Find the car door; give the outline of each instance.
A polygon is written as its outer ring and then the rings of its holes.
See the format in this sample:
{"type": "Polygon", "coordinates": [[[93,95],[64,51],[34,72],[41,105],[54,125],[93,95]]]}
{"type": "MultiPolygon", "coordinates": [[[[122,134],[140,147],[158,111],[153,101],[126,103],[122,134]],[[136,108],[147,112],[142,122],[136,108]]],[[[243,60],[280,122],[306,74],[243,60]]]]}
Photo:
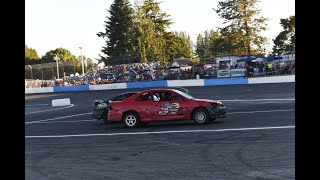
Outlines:
{"type": "Polygon", "coordinates": [[[136,98],[134,104],[136,110],[139,114],[142,121],[148,121],[157,120],[157,115],[155,112],[155,111],[157,104],[154,100],[154,97],[152,93],[150,92],[145,92],[136,98]]]}
{"type": "Polygon", "coordinates": [[[159,120],[180,120],[185,119],[187,113],[189,113],[187,102],[184,98],[177,94],[173,92],[169,91],[157,91],[159,92],[154,92],[154,96],[155,94],[159,100],[160,101],[155,102],[156,106],[155,105],[156,109],[154,110],[155,114],[157,114],[159,120]]]}

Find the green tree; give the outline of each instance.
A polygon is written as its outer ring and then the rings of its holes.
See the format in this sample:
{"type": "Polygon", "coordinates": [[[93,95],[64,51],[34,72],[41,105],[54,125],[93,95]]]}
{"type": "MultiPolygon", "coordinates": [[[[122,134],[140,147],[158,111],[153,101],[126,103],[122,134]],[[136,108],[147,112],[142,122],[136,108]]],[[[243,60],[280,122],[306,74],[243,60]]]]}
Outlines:
{"type": "Polygon", "coordinates": [[[143,6],[142,2],[135,1],[135,21],[136,39],[137,47],[136,45],[136,50],[139,55],[140,62],[144,63],[148,62],[148,60],[153,53],[152,49],[154,44],[155,44],[156,39],[155,32],[155,25],[152,21],[151,19],[146,16],[146,11],[143,6]]]}
{"type": "MultiPolygon", "coordinates": [[[[236,30],[229,28],[222,28],[224,29],[220,29],[220,37],[217,43],[217,44],[220,48],[220,55],[225,54],[231,54],[242,55],[246,55],[245,45],[244,41],[241,41],[241,36],[236,30]]],[[[252,50],[251,48],[251,52],[252,54],[252,50]]],[[[254,50],[253,50],[254,52],[256,51],[254,50]]]]}
{"type": "MultiPolygon", "coordinates": [[[[258,53],[264,51],[264,47],[267,41],[267,38],[260,35],[261,32],[266,30],[267,26],[266,21],[268,19],[259,15],[261,10],[257,8],[259,0],[226,0],[224,1],[219,1],[217,9],[213,9],[224,21],[225,27],[221,28],[220,27],[220,31],[230,33],[229,37],[232,37],[232,44],[237,44],[234,51],[239,55],[258,53]]],[[[230,47],[232,47],[231,44],[230,42],[230,47]]]]}
{"type": "Polygon", "coordinates": [[[171,24],[171,20],[168,19],[169,15],[161,11],[160,6],[160,2],[156,2],[153,0],[146,0],[142,1],[135,1],[135,18],[136,40],[136,50],[139,54],[140,62],[156,61],[159,60],[162,65],[168,64],[166,57],[167,57],[165,52],[166,46],[166,41],[165,36],[167,35],[166,28],[171,24]]]}
{"type": "Polygon", "coordinates": [[[64,48],[58,48],[54,50],[51,50],[45,54],[42,58],[42,63],[44,63],[55,62],[54,58],[57,54],[57,56],[60,60],[61,61],[71,61],[76,62],[77,60],[77,59],[68,49],[64,48]]]}
{"type": "MultiPolygon", "coordinates": [[[[68,75],[72,73],[75,73],[76,69],[79,69],[79,66],[80,64],[76,57],[67,49],[65,48],[60,48],[62,47],[58,48],[57,49],[48,51],[41,59],[42,63],[51,63],[54,67],[55,65],[55,57],[57,56],[59,59],[59,72],[61,78],[65,72],[67,76],[68,75]]],[[[44,71],[52,70],[52,76],[55,77],[56,77],[56,71],[49,68],[44,68],[44,71]]]]}
{"type": "Polygon", "coordinates": [[[201,62],[202,61],[206,58],[205,57],[206,47],[204,43],[204,38],[202,34],[198,34],[197,38],[196,47],[196,53],[198,56],[201,62]]]}
{"type": "Polygon", "coordinates": [[[191,43],[190,36],[185,32],[179,31],[181,32],[174,32],[175,36],[176,36],[177,42],[176,44],[178,45],[177,50],[177,58],[191,58],[193,55],[191,43]]]}
{"type": "Polygon", "coordinates": [[[284,19],[280,19],[280,23],[284,30],[279,33],[277,37],[273,40],[274,44],[273,49],[273,53],[280,54],[281,54],[293,51],[295,48],[295,16],[291,16],[288,18],[284,19]]]}
{"type": "Polygon", "coordinates": [[[169,64],[173,61],[171,60],[182,58],[191,58],[193,55],[192,48],[191,44],[190,37],[186,32],[168,32],[164,34],[165,43],[166,41],[165,57],[169,64]]]}
{"type": "Polygon", "coordinates": [[[29,65],[34,64],[39,64],[41,63],[40,58],[38,55],[37,51],[35,49],[31,48],[29,48],[26,44],[25,47],[25,63],[26,65],[31,64],[29,65]]]}
{"type": "Polygon", "coordinates": [[[103,56],[100,55],[101,58],[100,61],[104,61],[106,65],[107,64],[119,64],[128,63],[132,61],[133,43],[134,43],[133,36],[133,31],[131,30],[133,27],[133,10],[130,4],[129,0],[115,0],[108,11],[110,14],[107,21],[105,21],[106,25],[105,26],[105,31],[97,33],[98,37],[106,38],[106,46],[102,48],[101,52],[105,55],[103,56]]]}
{"type": "Polygon", "coordinates": [[[196,48],[196,52],[198,56],[201,61],[211,61],[214,59],[215,55],[226,54],[228,51],[228,41],[226,37],[221,36],[219,32],[211,30],[207,30],[200,34],[198,35],[197,40],[196,48]]]}

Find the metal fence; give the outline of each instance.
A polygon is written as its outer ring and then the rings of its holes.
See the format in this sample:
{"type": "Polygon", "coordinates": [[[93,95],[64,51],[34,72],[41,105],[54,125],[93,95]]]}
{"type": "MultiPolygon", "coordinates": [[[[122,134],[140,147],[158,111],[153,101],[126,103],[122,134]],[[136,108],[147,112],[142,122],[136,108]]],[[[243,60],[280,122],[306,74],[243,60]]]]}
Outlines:
{"type": "Polygon", "coordinates": [[[57,62],[39,64],[31,65],[25,65],[25,79],[32,79],[47,80],[58,79],[62,78],[64,74],[67,76],[71,74],[80,73],[82,70],[79,62],[75,62],[68,61],[64,62],[59,62],[57,66],[57,62]],[[56,75],[59,74],[59,77],[56,75]]]}

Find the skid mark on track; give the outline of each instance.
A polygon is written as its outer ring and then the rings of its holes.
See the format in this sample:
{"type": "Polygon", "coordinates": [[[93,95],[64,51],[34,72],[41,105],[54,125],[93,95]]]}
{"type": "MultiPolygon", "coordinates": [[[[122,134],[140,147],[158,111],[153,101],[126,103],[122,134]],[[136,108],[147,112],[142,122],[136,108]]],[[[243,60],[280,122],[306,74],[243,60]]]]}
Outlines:
{"type": "Polygon", "coordinates": [[[171,145],[180,146],[180,144],[170,142],[164,141],[160,141],[152,140],[146,139],[148,140],[144,140],[146,141],[159,143],[171,145]]]}

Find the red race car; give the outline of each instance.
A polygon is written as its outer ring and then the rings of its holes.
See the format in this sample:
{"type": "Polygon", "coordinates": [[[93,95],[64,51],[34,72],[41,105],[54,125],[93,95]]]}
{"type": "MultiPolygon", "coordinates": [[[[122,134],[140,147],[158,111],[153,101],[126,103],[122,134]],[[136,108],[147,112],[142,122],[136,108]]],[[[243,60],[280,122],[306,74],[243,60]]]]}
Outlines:
{"type": "MultiPolygon", "coordinates": [[[[129,127],[135,127],[146,124],[153,121],[180,120],[188,120],[192,119],[197,124],[205,124],[218,118],[222,118],[226,117],[226,107],[219,101],[204,99],[196,99],[188,94],[176,89],[150,89],[135,93],[125,93],[118,96],[126,98],[119,98],[114,101],[110,99],[105,106],[105,117],[99,116],[99,114],[97,119],[103,119],[112,122],[119,122],[124,124],[129,127]]],[[[96,107],[99,106],[96,102],[96,107]]]]}

